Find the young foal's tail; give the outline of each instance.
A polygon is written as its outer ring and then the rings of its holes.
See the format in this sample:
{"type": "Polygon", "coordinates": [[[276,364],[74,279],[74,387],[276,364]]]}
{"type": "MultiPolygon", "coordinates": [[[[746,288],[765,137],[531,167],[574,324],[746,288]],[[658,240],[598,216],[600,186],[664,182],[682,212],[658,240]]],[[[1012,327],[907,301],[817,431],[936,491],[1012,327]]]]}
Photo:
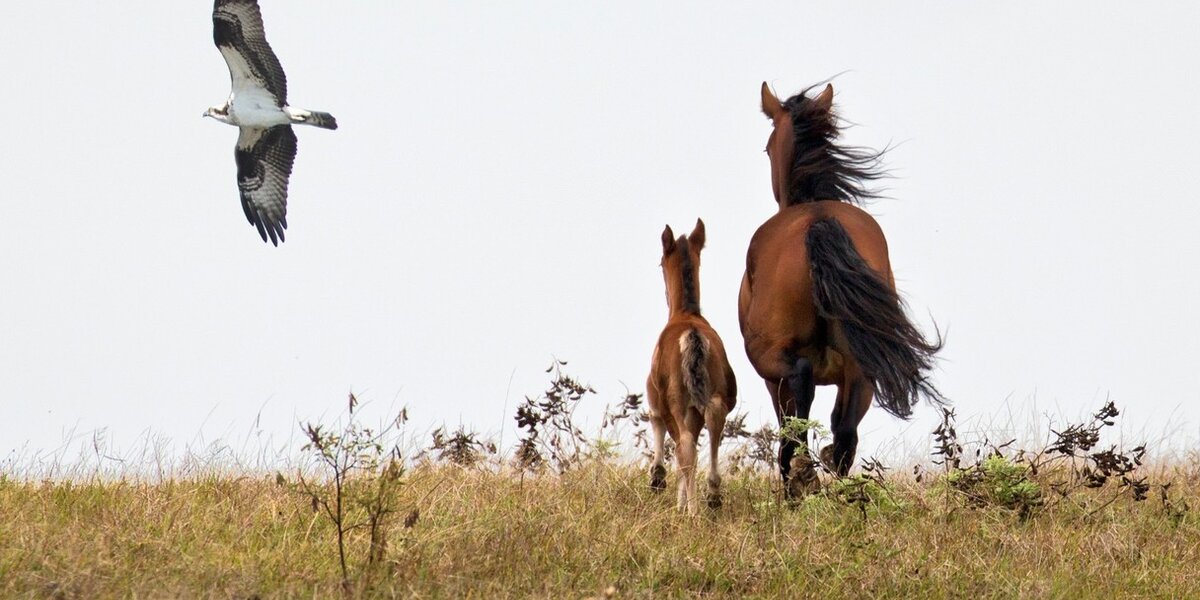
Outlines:
{"type": "Polygon", "coordinates": [[[902,302],[894,290],[870,268],[854,246],[844,227],[837,220],[822,218],[811,225],[805,238],[812,275],[815,301],[819,315],[840,327],[849,351],[857,361],[866,376],[874,382],[876,400],[880,407],[901,418],[908,418],[914,406],[922,396],[939,405],[946,400],[928,380],[935,354],[943,347],[940,333],[935,342],[927,341],[906,316],[902,302]]]}
{"type": "Polygon", "coordinates": [[[709,343],[697,329],[691,328],[680,339],[680,347],[682,359],[683,382],[687,398],[690,405],[703,413],[706,409],[711,396],[710,389],[710,380],[707,367],[709,350],[709,343]]]}

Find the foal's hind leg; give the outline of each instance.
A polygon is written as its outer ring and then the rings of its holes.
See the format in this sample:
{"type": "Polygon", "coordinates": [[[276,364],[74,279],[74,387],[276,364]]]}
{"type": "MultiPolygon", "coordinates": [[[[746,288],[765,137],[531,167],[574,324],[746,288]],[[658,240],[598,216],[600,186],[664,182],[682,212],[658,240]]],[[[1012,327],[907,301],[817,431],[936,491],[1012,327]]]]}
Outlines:
{"type": "Polygon", "coordinates": [[[651,471],[650,486],[653,491],[660,492],[666,488],[666,470],[664,464],[664,448],[666,429],[665,423],[661,416],[651,413],[650,420],[653,429],[654,441],[654,456],[651,471]]]}
{"type": "Polygon", "coordinates": [[[678,508],[685,509],[690,514],[696,514],[698,507],[698,498],[696,492],[697,449],[697,436],[703,426],[704,416],[698,411],[692,408],[687,408],[684,425],[680,431],[676,451],[676,456],[680,474],[678,488],[678,508]]]}
{"type": "Polygon", "coordinates": [[[710,441],[710,466],[707,480],[708,486],[708,492],[707,503],[710,508],[718,508],[722,505],[721,490],[721,478],[719,470],[718,455],[723,435],[727,411],[725,407],[724,399],[719,396],[715,396],[710,400],[710,404],[706,414],[706,423],[710,441]]]}
{"type": "Polygon", "coordinates": [[[677,505],[680,510],[685,510],[690,514],[695,514],[695,482],[696,460],[696,438],[691,432],[685,429],[680,435],[676,448],[676,457],[679,471],[677,505]]]}
{"type": "Polygon", "coordinates": [[[854,463],[858,441],[857,428],[871,404],[874,392],[872,383],[862,375],[860,371],[854,369],[838,387],[838,395],[831,418],[833,444],[822,449],[821,458],[840,477],[846,476],[854,463]]]}

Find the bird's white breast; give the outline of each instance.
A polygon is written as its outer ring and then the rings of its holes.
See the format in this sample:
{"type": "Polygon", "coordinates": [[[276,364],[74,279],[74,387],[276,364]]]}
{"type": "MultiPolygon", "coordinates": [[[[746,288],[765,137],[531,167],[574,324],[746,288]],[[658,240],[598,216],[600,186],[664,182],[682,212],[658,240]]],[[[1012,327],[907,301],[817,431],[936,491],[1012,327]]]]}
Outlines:
{"type": "Polygon", "coordinates": [[[289,115],[276,105],[274,98],[264,90],[245,89],[231,93],[229,107],[229,113],[232,121],[241,126],[267,128],[290,123],[289,115]]]}

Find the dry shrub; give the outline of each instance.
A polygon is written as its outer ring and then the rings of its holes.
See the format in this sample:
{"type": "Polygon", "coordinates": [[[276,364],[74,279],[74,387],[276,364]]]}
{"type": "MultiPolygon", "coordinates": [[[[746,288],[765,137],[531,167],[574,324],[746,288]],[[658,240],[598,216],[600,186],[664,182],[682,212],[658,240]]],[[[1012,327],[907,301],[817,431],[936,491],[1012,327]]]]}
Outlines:
{"type": "Polygon", "coordinates": [[[555,359],[546,372],[554,375],[547,389],[538,397],[526,396],[524,402],[518,406],[515,419],[519,428],[525,430],[516,450],[515,459],[517,466],[523,469],[537,469],[544,465],[548,458],[558,472],[562,473],[579,464],[589,443],[581,429],[572,422],[572,416],[579,403],[584,397],[595,394],[596,390],[561,371],[568,362],[555,359]]]}

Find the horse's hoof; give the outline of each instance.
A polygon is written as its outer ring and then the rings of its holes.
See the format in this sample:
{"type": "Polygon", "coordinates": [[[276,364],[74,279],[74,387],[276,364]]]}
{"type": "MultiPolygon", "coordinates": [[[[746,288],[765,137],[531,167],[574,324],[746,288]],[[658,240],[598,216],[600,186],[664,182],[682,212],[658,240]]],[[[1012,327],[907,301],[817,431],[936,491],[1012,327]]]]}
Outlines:
{"type": "Polygon", "coordinates": [[[833,472],[834,466],[833,445],[830,444],[825,446],[821,449],[819,454],[820,460],[826,468],[833,472]]]}
{"type": "Polygon", "coordinates": [[[786,495],[789,500],[799,500],[819,490],[819,482],[814,475],[811,479],[800,477],[795,477],[791,478],[785,488],[786,495]]]}
{"type": "Polygon", "coordinates": [[[722,496],[718,493],[710,493],[707,497],[707,504],[710,509],[719,509],[723,504],[722,496]]]}
{"type": "Polygon", "coordinates": [[[661,465],[655,465],[651,470],[650,488],[656,492],[661,492],[665,490],[666,486],[666,469],[661,465]]]}
{"type": "Polygon", "coordinates": [[[791,465],[791,475],[785,484],[785,496],[790,500],[798,500],[809,494],[816,492],[820,487],[819,479],[813,463],[807,455],[793,457],[791,465]]]}

